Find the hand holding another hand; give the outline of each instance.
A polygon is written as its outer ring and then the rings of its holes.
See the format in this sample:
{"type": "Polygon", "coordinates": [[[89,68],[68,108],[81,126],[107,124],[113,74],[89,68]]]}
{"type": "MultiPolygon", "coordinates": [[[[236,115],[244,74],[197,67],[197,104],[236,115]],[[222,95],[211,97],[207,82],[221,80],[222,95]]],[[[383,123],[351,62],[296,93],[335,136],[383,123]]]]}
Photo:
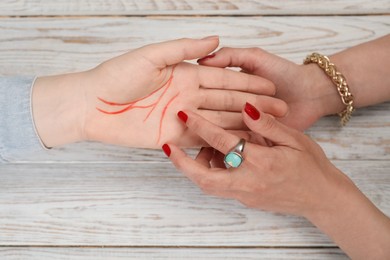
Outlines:
{"type": "Polygon", "coordinates": [[[298,65],[281,57],[267,52],[259,48],[231,48],[225,47],[213,54],[211,58],[203,59],[198,62],[202,65],[218,67],[222,68],[229,67],[239,67],[244,72],[262,77],[269,80],[275,84],[276,88],[276,93],[275,97],[285,101],[288,105],[289,109],[289,113],[284,117],[279,120],[285,124],[296,129],[305,130],[322,117],[326,115],[334,114],[343,110],[343,106],[336,88],[326,75],[315,64],[307,65],[298,65]]]}
{"type": "Polygon", "coordinates": [[[331,238],[351,257],[365,259],[369,258],[382,259],[384,255],[389,255],[388,244],[390,240],[390,219],[384,214],[356,187],[352,181],[328,160],[319,145],[302,133],[281,123],[272,116],[264,112],[260,112],[258,108],[246,103],[243,113],[243,120],[250,130],[245,136],[237,136],[211,123],[195,113],[188,111],[180,112],[179,116],[189,129],[205,140],[212,148],[202,148],[195,160],[189,157],[175,145],[167,144],[163,146],[164,151],[169,157],[177,169],[183,173],[207,193],[226,198],[233,198],[252,208],[270,211],[297,215],[305,217],[331,238]],[[240,167],[226,169],[223,162],[224,155],[231,151],[238,143],[241,137],[247,140],[242,153],[244,160],[240,167]],[[265,146],[263,136],[267,141],[265,146]]]}
{"type": "Polygon", "coordinates": [[[309,217],[312,213],[322,209],[322,199],[333,200],[334,195],[342,191],[338,190],[341,184],[345,187],[355,187],[351,181],[331,164],[318,144],[299,131],[285,126],[266,113],[260,112],[250,104],[246,104],[243,114],[243,120],[250,130],[244,138],[247,139],[243,153],[244,162],[237,168],[225,168],[222,163],[223,155],[228,153],[239,141],[239,137],[215,125],[190,111],[180,112],[188,115],[186,125],[190,131],[196,133],[208,143],[212,148],[205,148],[201,150],[195,160],[191,159],[174,145],[168,145],[173,148],[170,157],[175,166],[208,193],[224,197],[237,199],[247,206],[254,208],[309,217]],[[270,146],[267,146],[261,141],[263,137],[267,139],[270,146]]]}

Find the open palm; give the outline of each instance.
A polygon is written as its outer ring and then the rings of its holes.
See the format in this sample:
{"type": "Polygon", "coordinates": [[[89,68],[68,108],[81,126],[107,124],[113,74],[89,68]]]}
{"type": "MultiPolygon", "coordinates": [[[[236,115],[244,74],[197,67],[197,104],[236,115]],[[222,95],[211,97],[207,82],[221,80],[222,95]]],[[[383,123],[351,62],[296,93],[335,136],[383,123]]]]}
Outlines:
{"type": "Polygon", "coordinates": [[[274,94],[275,88],[271,82],[259,77],[225,69],[195,65],[183,62],[183,60],[203,57],[213,50],[218,46],[217,38],[211,38],[204,40],[195,40],[185,39],[150,45],[107,61],[89,72],[89,82],[86,89],[86,96],[88,100],[85,129],[87,139],[108,143],[135,147],[156,148],[169,141],[182,146],[193,146],[201,144],[201,140],[183,128],[177,119],[176,113],[184,109],[196,111],[211,121],[224,128],[236,130],[245,128],[241,118],[240,112],[246,101],[261,105],[263,110],[282,116],[286,111],[285,103],[269,96],[274,94]]]}

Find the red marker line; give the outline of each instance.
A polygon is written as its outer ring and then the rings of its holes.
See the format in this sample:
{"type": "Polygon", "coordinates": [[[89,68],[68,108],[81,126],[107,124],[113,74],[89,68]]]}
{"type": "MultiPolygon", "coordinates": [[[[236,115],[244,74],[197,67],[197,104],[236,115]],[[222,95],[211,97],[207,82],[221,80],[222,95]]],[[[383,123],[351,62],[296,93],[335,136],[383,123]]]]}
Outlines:
{"type": "Polygon", "coordinates": [[[117,114],[119,114],[127,111],[131,109],[141,108],[143,109],[152,107],[157,104],[156,103],[152,103],[154,104],[142,106],[138,106],[130,105],[123,109],[118,111],[112,111],[112,112],[100,109],[101,108],[95,108],[99,111],[103,113],[112,115],[117,114]]]}
{"type": "MultiPolygon", "coordinates": [[[[172,69],[171,74],[169,78],[166,83],[165,83],[160,87],[150,93],[146,96],[135,100],[127,103],[119,103],[108,101],[102,98],[98,97],[98,101],[99,100],[104,103],[111,106],[124,106],[133,104],[146,99],[148,98],[166,86],[171,81],[172,81],[174,71],[176,66],[175,65],[172,69]]],[[[160,72],[161,74],[161,71],[160,72]]]]}
{"type": "MultiPolygon", "coordinates": [[[[120,114],[133,109],[146,109],[151,108],[144,120],[144,123],[156,108],[163,98],[167,92],[171,85],[174,77],[173,77],[175,66],[172,69],[169,79],[160,87],[152,92],[146,96],[130,102],[126,103],[119,103],[108,101],[102,98],[98,97],[97,96],[98,100],[107,105],[112,106],[127,106],[117,111],[109,111],[96,107],[98,111],[105,114],[112,115],[120,114]],[[159,91],[162,91],[161,95],[157,99],[157,100],[150,104],[146,105],[135,105],[139,102],[145,100],[153,95],[159,91]]],[[[166,112],[168,108],[174,100],[178,97],[179,93],[178,93],[168,101],[167,105],[163,108],[160,119],[157,143],[160,141],[162,132],[162,127],[166,112]]]]}
{"type": "Polygon", "coordinates": [[[167,85],[163,92],[158,99],[155,106],[151,109],[147,115],[144,120],[144,122],[148,119],[151,114],[157,106],[157,105],[161,100],[169,88],[173,79],[173,75],[172,74],[168,82],[166,83],[167,85]]]}
{"type": "Polygon", "coordinates": [[[168,101],[167,105],[165,106],[162,112],[161,119],[160,117],[159,129],[159,133],[157,141],[158,144],[159,142],[161,137],[162,129],[163,119],[165,118],[166,112],[168,108],[175,99],[179,96],[180,92],[178,93],[168,101]]]}

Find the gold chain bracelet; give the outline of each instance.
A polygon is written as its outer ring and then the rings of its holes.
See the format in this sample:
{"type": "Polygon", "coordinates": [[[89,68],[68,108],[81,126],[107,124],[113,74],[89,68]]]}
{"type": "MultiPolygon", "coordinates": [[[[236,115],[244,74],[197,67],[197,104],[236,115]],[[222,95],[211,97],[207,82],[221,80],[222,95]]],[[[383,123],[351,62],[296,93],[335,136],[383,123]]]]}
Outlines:
{"type": "Polygon", "coordinates": [[[354,111],[353,102],[353,96],[350,92],[347,82],[344,76],[339,72],[334,64],[330,62],[329,58],[327,56],[316,53],[311,53],[313,54],[308,55],[304,61],[304,64],[315,63],[329,76],[332,81],[336,86],[339,94],[344,105],[346,106],[344,110],[337,114],[341,117],[341,126],[345,126],[348,121],[350,120],[352,112],[354,111]]]}

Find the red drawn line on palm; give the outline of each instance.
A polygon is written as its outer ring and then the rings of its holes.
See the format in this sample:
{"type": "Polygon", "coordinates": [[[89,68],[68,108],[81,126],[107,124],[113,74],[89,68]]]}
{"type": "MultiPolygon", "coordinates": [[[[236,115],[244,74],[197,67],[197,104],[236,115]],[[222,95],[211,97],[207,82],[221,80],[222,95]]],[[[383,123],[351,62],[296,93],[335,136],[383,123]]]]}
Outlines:
{"type": "MultiPolygon", "coordinates": [[[[111,115],[115,115],[125,113],[123,112],[129,111],[133,109],[144,109],[151,108],[150,110],[144,119],[144,123],[146,121],[161,101],[170,87],[172,82],[175,67],[173,67],[171,73],[170,77],[166,83],[164,83],[162,87],[158,88],[146,96],[142,98],[126,103],[120,103],[108,101],[102,98],[98,97],[98,99],[105,104],[113,107],[118,106],[127,106],[119,110],[113,111],[109,111],[96,107],[97,110],[105,114],[111,115]],[[137,103],[145,100],[152,96],[162,90],[161,94],[156,101],[150,104],[144,105],[136,105],[137,103]]],[[[178,93],[169,100],[163,109],[161,115],[158,134],[157,143],[160,141],[162,129],[163,121],[165,117],[168,108],[174,100],[178,97],[179,93],[178,93]]]]}

